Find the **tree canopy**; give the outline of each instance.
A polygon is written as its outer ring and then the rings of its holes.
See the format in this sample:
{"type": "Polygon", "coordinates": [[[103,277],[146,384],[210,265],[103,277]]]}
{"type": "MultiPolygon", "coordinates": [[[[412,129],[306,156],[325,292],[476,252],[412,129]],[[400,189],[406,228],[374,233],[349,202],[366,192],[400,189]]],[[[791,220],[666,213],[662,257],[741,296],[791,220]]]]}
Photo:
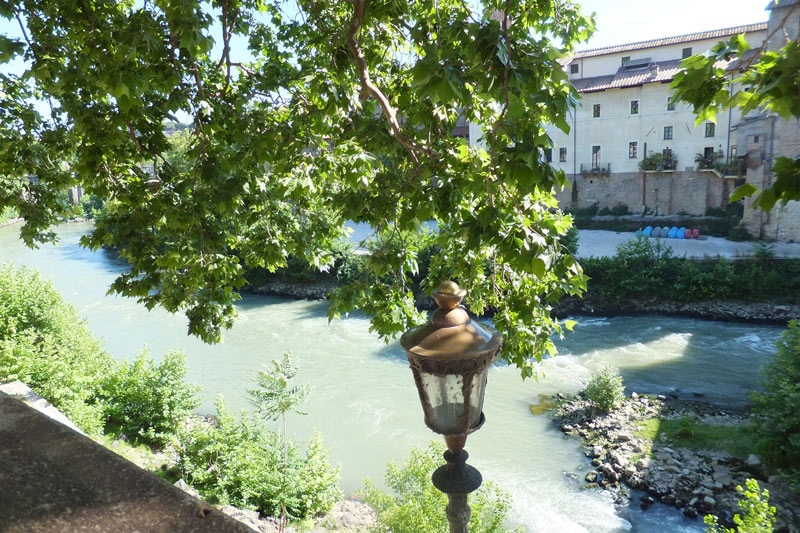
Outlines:
{"type": "MultiPolygon", "coordinates": [[[[800,42],[786,38],[784,46],[777,50],[767,50],[767,42],[780,31],[785,36],[785,26],[792,15],[797,16],[800,4],[796,4],[787,10],[779,24],[774,27],[760,48],[752,50],[743,35],[736,35],[726,42],[721,42],[705,53],[689,57],[680,64],[685,69],[675,76],[672,86],[675,90],[673,100],[690,103],[697,115],[696,124],[705,120],[714,120],[718,111],[739,108],[743,114],[759,109],[774,113],[785,119],[800,119],[800,42]],[[736,77],[726,67],[734,61],[735,69],[743,73],[736,77]]],[[[778,201],[784,204],[791,200],[800,200],[800,153],[794,159],[782,156],[776,158],[772,168],[775,179],[772,185],[760,192],[751,184],[741,185],[731,196],[731,201],[758,194],[752,205],[769,212],[778,201]]]]}
{"type": "Polygon", "coordinates": [[[301,0],[125,1],[0,0],[0,16],[19,22],[24,38],[0,36],[0,63],[23,57],[28,69],[20,76],[0,72],[0,208],[13,205],[25,220],[20,236],[30,245],[55,239],[51,227],[66,210],[61,191],[80,183],[86,192],[108,200],[108,213],[81,242],[90,248],[115,247],[131,266],[111,284],[111,291],[188,315],[189,332],[213,343],[235,318],[234,304],[248,267],[279,268],[291,254],[324,269],[347,220],[371,224],[378,245],[369,258],[366,276],[332,293],[330,317],[358,308],[371,316],[373,330],[388,337],[422,321],[405,280],[416,270],[415,251],[404,238],[429,219],[437,222],[439,254],[433,259],[425,285],[430,291],[443,279],[454,279],[468,290],[467,304],[476,313],[494,309],[494,323],[505,335],[503,357],[520,366],[524,377],[533,374],[530,358],[555,349],[549,337],[562,328],[551,315],[551,305],[562,295],[582,292],[586,284],[579,265],[559,243],[572,221],[558,210],[552,191],[568,184],[564,175],[547,164],[544,150],[552,145],[544,125],[568,129],[565,116],[578,97],[558,62],[593,31],[593,22],[568,0],[467,2],[463,0],[301,0]],[[191,122],[180,145],[189,166],[174,165],[176,153],[164,131],[165,122],[184,122],[191,122]],[[460,117],[480,128],[484,144],[475,147],[451,133],[460,117]],[[250,57],[243,61],[232,54],[235,42],[246,42],[250,57]]]}

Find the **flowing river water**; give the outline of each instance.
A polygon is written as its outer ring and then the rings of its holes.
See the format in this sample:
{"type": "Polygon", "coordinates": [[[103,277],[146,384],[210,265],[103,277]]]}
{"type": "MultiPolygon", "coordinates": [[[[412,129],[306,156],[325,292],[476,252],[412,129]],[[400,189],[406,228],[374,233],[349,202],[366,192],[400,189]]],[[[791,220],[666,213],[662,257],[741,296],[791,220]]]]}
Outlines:
{"type": "MultiPolygon", "coordinates": [[[[300,367],[297,380],[311,386],[310,400],[303,406],[308,415],[289,417],[289,430],[301,440],[320,430],[334,462],[341,464],[341,486],[347,495],[359,489],[367,476],[380,485],[388,461],[402,462],[412,447],[424,447],[435,437],[423,424],[422,412],[405,355],[396,341],[387,345],[370,333],[367,318],[357,315],[327,323],[325,302],[297,301],[246,294],[238,306],[239,320],[220,345],[209,346],[186,334],[185,318],[157,309],[149,312],[133,300],[106,295],[108,285],[126,266],[106,252],[90,252],[77,245],[79,237],[91,227],[87,224],[69,224],[59,228],[60,244],[30,251],[18,239],[18,225],[0,228],[0,264],[7,261],[39,270],[79,312],[115,357],[130,358],[146,346],[157,359],[174,347],[185,351],[190,369],[188,380],[203,386],[201,413],[212,412],[215,395],[222,393],[232,409],[248,408],[246,390],[252,386],[251,376],[264,365],[290,349],[300,367]]],[[[657,393],[697,394],[714,401],[739,405],[746,403],[747,390],[754,387],[760,366],[771,356],[780,328],[654,316],[605,318],[579,316],[577,330],[558,343],[560,356],[541,362],[539,381],[522,380],[517,369],[499,364],[490,369],[485,406],[487,424],[467,441],[471,464],[514,496],[510,525],[523,525],[529,532],[702,531],[702,523],[684,518],[678,511],[658,504],[643,513],[635,500],[628,507],[616,508],[608,493],[580,489],[587,462],[578,439],[564,437],[546,416],[533,415],[529,406],[556,392],[575,393],[585,385],[592,372],[608,364],[619,368],[629,390],[657,393]],[[577,481],[564,474],[577,471],[577,481]]]]}

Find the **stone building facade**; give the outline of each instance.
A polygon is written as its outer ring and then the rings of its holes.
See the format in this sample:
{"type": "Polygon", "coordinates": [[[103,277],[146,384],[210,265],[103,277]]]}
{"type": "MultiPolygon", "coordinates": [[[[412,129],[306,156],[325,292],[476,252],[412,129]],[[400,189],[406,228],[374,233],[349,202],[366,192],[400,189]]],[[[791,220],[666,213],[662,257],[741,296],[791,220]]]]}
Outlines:
{"type": "MultiPolygon", "coordinates": [[[[749,115],[742,120],[736,131],[740,145],[746,148],[747,165],[746,180],[760,190],[771,185],[773,179],[771,168],[777,158],[782,156],[793,159],[800,155],[800,122],[796,118],[785,120],[773,113],[763,112],[749,115]]],[[[779,204],[768,213],[750,208],[751,198],[745,201],[745,212],[744,223],[750,233],[759,237],[785,241],[800,242],[800,202],[792,201],[783,206],[779,204]]],[[[770,37],[766,45],[766,50],[778,50],[785,45],[786,39],[797,40],[800,36],[800,0],[780,0],[776,3],[771,1],[767,8],[770,12],[767,32],[770,37]]]]}

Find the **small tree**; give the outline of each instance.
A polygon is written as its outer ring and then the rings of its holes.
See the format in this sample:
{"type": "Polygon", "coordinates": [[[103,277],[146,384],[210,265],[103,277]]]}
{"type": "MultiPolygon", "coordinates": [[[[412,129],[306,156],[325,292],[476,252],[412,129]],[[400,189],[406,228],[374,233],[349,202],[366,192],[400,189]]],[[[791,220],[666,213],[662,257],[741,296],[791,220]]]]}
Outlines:
{"type": "Polygon", "coordinates": [[[707,526],[706,533],[771,533],[774,529],[776,511],[775,507],[769,506],[769,490],[761,490],[756,480],[751,478],[746,481],[746,488],[737,485],[737,491],[744,497],[737,503],[744,515],[734,515],[735,530],[719,526],[718,517],[709,514],[704,518],[704,522],[707,526]]]}
{"type": "Polygon", "coordinates": [[[583,392],[589,400],[599,409],[606,412],[621,405],[624,399],[624,389],[623,380],[616,368],[607,366],[597,374],[593,375],[583,392]]]}
{"type": "MultiPolygon", "coordinates": [[[[282,424],[283,460],[281,499],[285,493],[288,465],[288,448],[286,418],[286,414],[291,411],[301,414],[307,414],[296,408],[307,398],[309,390],[307,386],[292,385],[292,381],[297,373],[291,352],[285,352],[282,361],[272,360],[272,367],[259,371],[255,379],[259,388],[247,391],[251,401],[256,408],[259,415],[267,420],[275,421],[280,419],[282,424]]],[[[284,529],[288,520],[285,501],[281,500],[281,509],[280,532],[284,529]]]]}
{"type": "MultiPolygon", "coordinates": [[[[437,533],[448,530],[448,522],[444,511],[448,501],[447,496],[434,487],[430,480],[431,474],[439,464],[444,447],[441,443],[434,441],[424,450],[414,448],[402,466],[391,463],[387,466],[386,485],[396,493],[387,494],[377,488],[368,481],[361,493],[365,500],[378,514],[378,523],[375,531],[398,533],[437,533]]],[[[508,493],[498,488],[491,482],[485,482],[471,497],[470,505],[471,509],[470,530],[485,533],[500,533],[509,531],[502,525],[511,505],[511,498],[508,493]]]]}
{"type": "Polygon", "coordinates": [[[760,452],[769,463],[780,468],[784,468],[791,472],[800,472],[800,413],[796,407],[800,402],[800,321],[790,321],[788,328],[776,344],[777,352],[772,360],[766,364],[762,371],[762,379],[760,384],[764,391],[753,391],[750,396],[754,404],[753,411],[762,436],[758,446],[760,452]]]}

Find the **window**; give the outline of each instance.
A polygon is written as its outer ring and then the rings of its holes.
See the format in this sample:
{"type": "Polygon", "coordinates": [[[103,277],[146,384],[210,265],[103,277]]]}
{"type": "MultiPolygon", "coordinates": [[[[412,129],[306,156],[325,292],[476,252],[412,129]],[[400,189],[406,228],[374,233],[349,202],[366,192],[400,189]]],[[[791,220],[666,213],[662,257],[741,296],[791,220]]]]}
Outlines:
{"type": "Polygon", "coordinates": [[[629,142],[629,158],[637,158],[638,156],[638,143],[636,142],[629,142]]]}
{"type": "Polygon", "coordinates": [[[753,140],[753,141],[755,144],[759,143],[759,135],[754,135],[753,140]]]}
{"type": "Polygon", "coordinates": [[[577,74],[579,71],[579,65],[576,63],[574,63],[570,65],[570,73],[573,74],[577,74]]]}
{"type": "Polygon", "coordinates": [[[596,145],[597,146],[592,146],[592,169],[600,169],[600,151],[601,147],[596,145]]]}
{"type": "Polygon", "coordinates": [[[690,47],[686,47],[688,48],[683,48],[682,53],[682,59],[684,59],[690,57],[692,54],[692,48],[690,47]]]}
{"type": "Polygon", "coordinates": [[[737,145],[732,145],[730,148],[730,159],[732,160],[736,158],[737,152],[737,145]]]}
{"type": "Polygon", "coordinates": [[[714,137],[715,133],[715,124],[713,123],[706,123],[705,126],[705,137],[714,137]]]}
{"type": "Polygon", "coordinates": [[[669,96],[667,99],[667,110],[670,111],[676,110],[675,109],[675,103],[672,98],[672,96],[669,96]]]}
{"type": "Polygon", "coordinates": [[[600,104],[594,104],[593,107],[593,117],[600,117],[600,104]]]}
{"type": "Polygon", "coordinates": [[[632,100],[630,103],[630,114],[638,114],[639,106],[639,101],[637,100],[632,100]]]}
{"type": "Polygon", "coordinates": [[[567,148],[559,148],[559,162],[567,162],[567,148]]]}
{"type": "Polygon", "coordinates": [[[663,136],[664,140],[671,140],[673,137],[673,127],[671,126],[667,126],[665,127],[664,128],[664,134],[663,136]]]}
{"type": "Polygon", "coordinates": [[[705,162],[709,163],[709,164],[713,163],[715,158],[714,153],[714,148],[713,146],[711,147],[706,147],[705,146],[703,155],[705,162]]]}
{"type": "Polygon", "coordinates": [[[552,161],[552,148],[547,148],[545,149],[544,150],[545,158],[548,163],[551,163],[552,161]]]}
{"type": "Polygon", "coordinates": [[[630,62],[630,56],[625,56],[621,58],[621,65],[624,66],[629,60],[630,62]]]}

